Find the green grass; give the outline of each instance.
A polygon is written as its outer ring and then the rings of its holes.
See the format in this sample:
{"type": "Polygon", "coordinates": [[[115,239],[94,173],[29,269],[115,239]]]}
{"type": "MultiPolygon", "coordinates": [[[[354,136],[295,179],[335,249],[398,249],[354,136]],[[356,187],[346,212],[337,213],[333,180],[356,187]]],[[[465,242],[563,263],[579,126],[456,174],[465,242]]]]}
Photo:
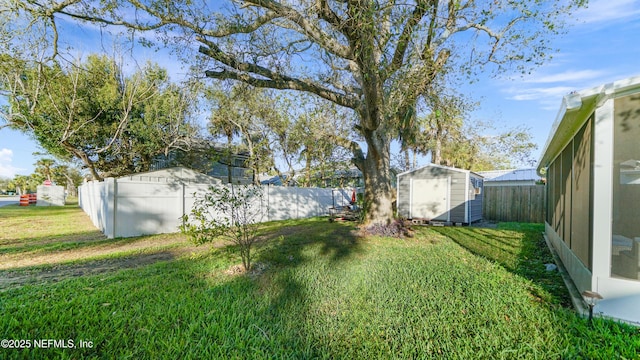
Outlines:
{"type": "Polygon", "coordinates": [[[94,227],[86,215],[75,206],[53,207],[38,207],[34,206],[22,207],[15,205],[0,207],[0,255],[7,254],[57,251],[81,247],[105,240],[104,235],[94,227]]]}
{"type": "Polygon", "coordinates": [[[261,274],[229,275],[225,270],[241,261],[230,246],[130,269],[70,278],[53,284],[25,285],[0,292],[0,336],[9,339],[67,339],[93,341],[93,348],[57,349],[0,349],[0,358],[70,358],[177,359],[223,358],[346,359],[358,358],[489,359],[634,359],[640,356],[640,332],[635,328],[596,318],[592,326],[565,306],[567,294],[557,273],[543,271],[550,256],[541,239],[541,226],[510,224],[498,229],[454,228],[418,228],[414,238],[402,240],[376,237],[360,238],[350,223],[330,223],[324,218],[264,224],[262,233],[265,238],[255,249],[255,261],[268,266],[261,274]]]}
{"type": "Polygon", "coordinates": [[[432,228],[437,232],[448,237],[471,253],[482,257],[500,265],[510,272],[530,281],[530,292],[536,296],[543,297],[546,302],[557,302],[567,307],[571,306],[571,299],[559,273],[555,272],[550,273],[546,271],[545,264],[553,264],[554,260],[541,234],[544,230],[543,224],[500,223],[498,229],[494,229],[471,227],[448,227],[432,228]]]}

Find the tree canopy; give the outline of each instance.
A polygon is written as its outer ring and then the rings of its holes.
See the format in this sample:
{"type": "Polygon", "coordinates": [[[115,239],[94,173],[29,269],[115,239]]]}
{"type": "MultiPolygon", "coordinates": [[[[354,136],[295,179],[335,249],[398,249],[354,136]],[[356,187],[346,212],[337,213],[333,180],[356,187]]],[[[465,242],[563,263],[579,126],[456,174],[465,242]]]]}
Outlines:
{"type": "Polygon", "coordinates": [[[241,0],[218,2],[183,0],[172,1],[158,0],[118,0],[103,2],[84,0],[26,2],[20,11],[41,19],[53,29],[60,17],[128,28],[146,44],[159,41],[183,51],[197,50],[200,56],[189,59],[210,79],[241,81],[256,87],[303,91],[352,110],[359,116],[354,130],[364,141],[366,148],[355,142],[350,143],[354,163],[364,174],[367,223],[389,224],[393,216],[390,162],[390,144],[400,130],[414,128],[416,101],[427,92],[437,77],[447,73],[469,75],[490,69],[500,72],[527,71],[550,57],[549,37],[561,31],[566,14],[576,6],[584,5],[584,0],[562,0],[540,1],[518,0],[477,1],[467,0],[420,0],[401,2],[393,0],[241,0]]]}
{"type": "Polygon", "coordinates": [[[130,76],[125,76],[120,65],[108,56],[91,55],[83,62],[68,63],[51,61],[47,64],[4,56],[0,77],[0,90],[9,100],[0,113],[8,125],[33,136],[41,146],[51,154],[63,160],[75,159],[81,162],[94,178],[100,180],[109,176],[118,176],[148,170],[154,158],[175,149],[188,147],[197,129],[190,123],[189,113],[191,105],[188,91],[169,82],[167,71],[152,63],[130,76]]]}

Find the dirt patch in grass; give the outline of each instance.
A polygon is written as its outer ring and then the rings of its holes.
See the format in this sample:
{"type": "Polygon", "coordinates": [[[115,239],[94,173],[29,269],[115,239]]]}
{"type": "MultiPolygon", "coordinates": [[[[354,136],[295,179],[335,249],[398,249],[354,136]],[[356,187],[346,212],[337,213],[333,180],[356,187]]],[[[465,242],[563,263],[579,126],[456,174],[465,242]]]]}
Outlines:
{"type": "MultiPolygon", "coordinates": [[[[89,219],[79,207],[21,208],[17,207],[3,208],[0,214],[4,231],[0,232],[0,291],[28,284],[38,284],[60,281],[69,278],[113,272],[122,269],[128,269],[146,266],[158,262],[171,261],[188,254],[202,254],[214,247],[219,248],[230,244],[222,239],[202,246],[195,246],[186,236],[179,233],[154,235],[131,238],[108,239],[94,227],[89,219]]],[[[275,224],[275,235],[265,236],[266,239],[281,235],[290,237],[297,229],[287,229],[275,224]]]]}
{"type": "Polygon", "coordinates": [[[140,267],[163,261],[170,261],[189,253],[207,251],[209,247],[180,247],[157,252],[139,254],[107,259],[95,260],[77,264],[64,264],[43,268],[37,268],[18,270],[0,271],[0,291],[21,286],[27,284],[39,284],[57,282],[69,278],[107,273],[124,269],[128,269],[140,267]]]}
{"type": "Polygon", "coordinates": [[[27,254],[22,253],[18,254],[12,254],[0,255],[0,270],[6,270],[46,265],[51,265],[74,261],[88,258],[104,256],[119,252],[128,252],[142,250],[150,248],[155,248],[173,246],[187,246],[191,244],[183,237],[179,237],[175,235],[168,236],[157,236],[135,240],[121,239],[123,240],[116,240],[112,243],[104,243],[94,246],[80,248],[76,249],[45,253],[27,254]]]}
{"type": "Polygon", "coordinates": [[[251,277],[255,277],[259,276],[265,272],[269,268],[268,264],[262,262],[258,262],[251,265],[251,270],[247,273],[242,264],[233,265],[226,270],[225,274],[234,276],[237,275],[242,275],[247,274],[251,277]]]}

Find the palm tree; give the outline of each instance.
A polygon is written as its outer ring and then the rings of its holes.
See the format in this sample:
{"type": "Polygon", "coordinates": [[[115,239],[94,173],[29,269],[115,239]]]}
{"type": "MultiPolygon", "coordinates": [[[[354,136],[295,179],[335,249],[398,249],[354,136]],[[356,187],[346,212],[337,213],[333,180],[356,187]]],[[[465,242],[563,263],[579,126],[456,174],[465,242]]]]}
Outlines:
{"type": "Polygon", "coordinates": [[[20,175],[16,175],[12,181],[15,187],[17,194],[20,195],[26,194],[28,189],[27,189],[29,181],[29,177],[28,176],[20,175]]]}
{"type": "Polygon", "coordinates": [[[55,161],[51,159],[40,159],[35,163],[36,167],[35,172],[44,176],[47,180],[51,181],[52,180],[53,170],[53,166],[55,165],[55,161]]]}

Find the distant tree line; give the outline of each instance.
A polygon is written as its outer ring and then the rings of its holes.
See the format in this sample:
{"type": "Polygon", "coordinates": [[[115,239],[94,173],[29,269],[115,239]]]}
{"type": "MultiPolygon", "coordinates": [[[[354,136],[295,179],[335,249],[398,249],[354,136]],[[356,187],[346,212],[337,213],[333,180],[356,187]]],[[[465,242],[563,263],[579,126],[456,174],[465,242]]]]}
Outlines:
{"type": "Polygon", "coordinates": [[[4,178],[0,177],[0,194],[13,193],[19,195],[30,193],[35,193],[38,185],[42,185],[46,180],[51,181],[53,184],[65,187],[67,195],[77,197],[77,189],[83,182],[84,178],[80,170],[76,167],[66,164],[61,164],[50,158],[41,158],[36,163],[34,172],[29,175],[16,175],[12,178],[4,178]]]}

